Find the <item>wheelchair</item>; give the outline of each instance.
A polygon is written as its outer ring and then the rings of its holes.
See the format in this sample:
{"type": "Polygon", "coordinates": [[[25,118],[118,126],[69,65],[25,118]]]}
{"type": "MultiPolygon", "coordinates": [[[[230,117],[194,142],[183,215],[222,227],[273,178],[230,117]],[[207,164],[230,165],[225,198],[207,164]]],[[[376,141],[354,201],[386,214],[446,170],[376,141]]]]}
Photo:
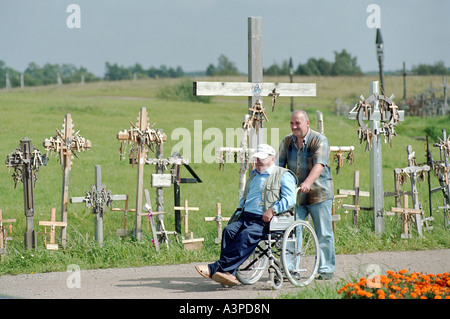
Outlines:
{"type": "Polygon", "coordinates": [[[307,286],[314,279],[317,274],[320,256],[318,238],[313,228],[308,221],[296,220],[290,212],[272,217],[270,224],[270,231],[266,238],[261,241],[253,253],[239,268],[236,273],[236,277],[243,285],[250,285],[256,283],[263,275],[266,269],[269,271],[269,284],[272,289],[280,289],[286,276],[291,284],[297,287],[307,286]]]}

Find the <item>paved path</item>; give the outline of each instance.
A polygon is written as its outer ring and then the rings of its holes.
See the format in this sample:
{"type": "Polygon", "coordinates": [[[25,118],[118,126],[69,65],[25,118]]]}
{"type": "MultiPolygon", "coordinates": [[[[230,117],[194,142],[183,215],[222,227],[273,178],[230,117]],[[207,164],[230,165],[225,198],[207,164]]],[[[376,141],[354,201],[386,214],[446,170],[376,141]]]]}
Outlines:
{"type": "MultiPolygon", "coordinates": [[[[267,275],[254,285],[248,286],[241,285],[226,289],[213,281],[199,276],[194,267],[197,264],[182,264],[184,265],[150,266],[137,268],[82,270],[78,272],[60,272],[20,275],[5,275],[0,277],[0,296],[8,296],[16,298],[44,299],[93,299],[128,298],[163,299],[246,299],[269,298],[278,296],[278,294],[296,290],[289,282],[285,281],[280,291],[272,291],[266,283],[267,275]]],[[[374,269],[380,269],[380,271],[405,269],[427,273],[450,272],[450,249],[440,250],[417,251],[411,252],[383,252],[336,256],[336,271],[334,281],[338,281],[342,278],[348,280],[353,276],[358,277],[371,275],[374,269]]]]}

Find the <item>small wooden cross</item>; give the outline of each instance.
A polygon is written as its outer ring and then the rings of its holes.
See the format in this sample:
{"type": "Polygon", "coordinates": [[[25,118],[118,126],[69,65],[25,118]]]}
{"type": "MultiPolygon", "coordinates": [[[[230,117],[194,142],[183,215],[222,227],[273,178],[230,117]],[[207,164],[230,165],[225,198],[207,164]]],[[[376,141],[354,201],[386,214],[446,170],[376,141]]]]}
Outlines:
{"type": "Polygon", "coordinates": [[[359,204],[359,200],[360,196],[370,197],[370,192],[366,191],[361,191],[359,185],[359,171],[354,171],[353,180],[353,190],[348,190],[338,189],[338,194],[341,195],[353,196],[353,205],[344,204],[343,203],[342,208],[347,209],[345,210],[349,209],[353,210],[354,226],[355,227],[357,227],[358,223],[359,213],[360,210],[371,210],[371,208],[361,207],[359,204]]]}
{"type": "Polygon", "coordinates": [[[403,195],[403,208],[401,207],[391,207],[391,212],[386,212],[387,215],[391,215],[394,213],[401,213],[402,229],[401,239],[402,238],[411,238],[412,223],[414,220],[412,215],[421,214],[421,210],[419,209],[414,209],[408,208],[408,195],[404,194],[406,195],[403,195]]]}
{"type": "Polygon", "coordinates": [[[228,217],[222,217],[221,214],[221,203],[216,203],[217,212],[216,217],[205,217],[204,220],[207,221],[213,221],[217,222],[217,238],[215,238],[215,242],[216,244],[220,244],[222,239],[222,221],[228,221],[231,219],[228,217]]]}
{"type": "Polygon", "coordinates": [[[17,219],[3,219],[2,212],[1,208],[0,211],[0,250],[1,260],[3,263],[4,256],[7,252],[7,240],[11,239],[7,237],[7,233],[9,227],[10,233],[12,233],[12,223],[17,221],[15,220],[17,219]],[[9,226],[4,225],[4,223],[9,223],[9,226]]]}
{"type": "Polygon", "coordinates": [[[193,237],[193,233],[191,232],[189,237],[188,221],[189,213],[189,211],[199,211],[199,207],[189,207],[188,205],[188,201],[186,198],[184,206],[175,206],[174,209],[184,211],[183,215],[184,219],[184,224],[185,232],[184,237],[182,241],[186,249],[198,249],[202,247],[202,243],[204,240],[204,238],[200,238],[194,239],[193,237]]]}
{"type": "Polygon", "coordinates": [[[128,212],[136,212],[136,209],[134,209],[128,208],[128,200],[129,196],[127,194],[126,196],[125,202],[125,206],[123,209],[119,208],[111,208],[111,211],[120,211],[124,212],[123,229],[117,229],[116,232],[117,235],[123,237],[125,237],[131,234],[132,232],[132,230],[127,230],[127,222],[128,212]]]}
{"type": "MultiPolygon", "coordinates": [[[[50,243],[45,243],[47,249],[50,250],[58,250],[58,244],[55,244],[55,227],[67,227],[67,222],[57,222],[56,219],[56,209],[52,207],[51,212],[51,220],[49,221],[39,221],[40,226],[50,226],[50,233],[47,233],[46,228],[46,227],[44,229],[44,236],[48,234],[50,234],[50,243]]],[[[45,240],[46,242],[46,237],[45,240]]]]}

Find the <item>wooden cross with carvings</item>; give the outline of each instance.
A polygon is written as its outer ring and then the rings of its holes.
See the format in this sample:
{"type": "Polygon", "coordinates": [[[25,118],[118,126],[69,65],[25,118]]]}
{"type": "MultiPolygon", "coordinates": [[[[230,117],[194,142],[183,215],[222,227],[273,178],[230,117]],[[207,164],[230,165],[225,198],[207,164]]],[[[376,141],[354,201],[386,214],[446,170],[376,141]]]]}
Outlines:
{"type": "MultiPolygon", "coordinates": [[[[401,192],[400,189],[401,184],[399,181],[401,176],[409,176],[411,183],[411,191],[403,194],[404,196],[410,193],[412,197],[413,208],[419,210],[421,206],[419,200],[417,185],[419,178],[422,173],[430,171],[430,166],[427,165],[417,166],[415,162],[415,152],[412,151],[411,145],[408,145],[406,149],[408,154],[408,166],[403,168],[398,168],[394,169],[396,199],[396,203],[399,207],[400,202],[398,197],[401,192]]],[[[423,218],[422,214],[415,214],[416,224],[416,228],[420,237],[422,237],[422,228],[423,218]]],[[[430,219],[426,219],[425,222],[426,222],[430,219]]]]}
{"type": "MultiPolygon", "coordinates": [[[[199,96],[248,96],[248,102],[247,112],[249,120],[254,114],[255,123],[250,123],[249,143],[241,143],[241,147],[246,149],[241,154],[247,152],[247,149],[256,149],[257,144],[264,140],[263,131],[258,129],[263,126],[261,116],[268,120],[263,104],[263,96],[272,97],[272,109],[273,111],[276,97],[316,97],[316,83],[269,83],[263,81],[262,36],[262,17],[248,17],[248,82],[203,82],[199,81],[193,83],[193,94],[199,96]]],[[[245,185],[245,176],[247,168],[242,168],[243,164],[241,161],[240,186],[240,197],[243,192],[243,179],[245,185]]],[[[243,136],[245,133],[245,127],[244,129],[243,136]]]]}
{"type": "Polygon", "coordinates": [[[135,237],[139,242],[142,238],[142,220],[141,220],[143,204],[143,182],[144,166],[146,163],[146,154],[149,148],[152,149],[155,144],[158,148],[166,139],[166,135],[162,132],[149,126],[148,114],[146,108],[142,107],[137,118],[137,122],[135,125],[131,122],[131,128],[127,130],[121,131],[117,134],[117,138],[119,141],[128,143],[133,145],[131,150],[133,159],[133,162],[135,156],[138,164],[137,173],[136,209],[135,230],[135,237]]]}
{"type": "Polygon", "coordinates": [[[49,221],[39,221],[39,226],[50,226],[50,233],[46,232],[46,227],[44,229],[44,236],[48,235],[49,233],[50,237],[50,242],[46,244],[46,238],[45,240],[45,244],[47,249],[50,250],[58,250],[58,244],[55,243],[55,235],[56,231],[55,227],[62,227],[62,229],[66,227],[67,227],[67,222],[57,222],[56,219],[56,209],[52,207],[51,212],[51,220],[49,221]]]}
{"type": "MultiPolygon", "coordinates": [[[[62,130],[56,130],[57,135],[44,140],[43,144],[48,154],[55,151],[59,156],[63,171],[63,185],[61,211],[61,222],[66,223],[67,225],[68,215],[68,207],[69,197],[68,193],[69,189],[69,173],[71,169],[73,155],[77,157],[77,152],[82,152],[91,148],[91,142],[80,135],[79,131],[75,132],[73,131],[74,126],[72,121],[71,114],[66,114],[62,126],[62,130]]],[[[63,247],[66,247],[67,241],[67,230],[64,225],[61,230],[61,243],[63,247]]]]}
{"type": "Polygon", "coordinates": [[[217,212],[216,217],[205,217],[204,220],[207,221],[215,221],[217,224],[217,237],[215,238],[215,242],[216,244],[220,244],[222,240],[222,221],[228,221],[231,219],[228,217],[222,217],[221,212],[221,203],[216,203],[217,212]]]}
{"type": "Polygon", "coordinates": [[[17,219],[3,219],[2,212],[1,208],[0,211],[0,252],[1,260],[3,263],[4,256],[7,252],[7,241],[11,238],[7,237],[8,229],[8,227],[11,234],[12,232],[12,223],[17,221],[15,220],[17,219]],[[8,224],[6,223],[10,224],[7,226],[3,224],[8,224]]]}

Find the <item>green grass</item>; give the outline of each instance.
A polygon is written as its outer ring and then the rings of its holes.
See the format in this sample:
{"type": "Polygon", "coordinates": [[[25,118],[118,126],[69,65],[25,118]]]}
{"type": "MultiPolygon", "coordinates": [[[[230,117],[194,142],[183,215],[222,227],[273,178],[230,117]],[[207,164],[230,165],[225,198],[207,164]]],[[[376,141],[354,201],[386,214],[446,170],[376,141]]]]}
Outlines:
{"type": "MultiPolygon", "coordinates": [[[[70,173],[69,197],[83,196],[94,182],[95,165],[102,165],[102,181],[113,194],[129,194],[130,206],[134,208],[136,188],[136,168],[119,159],[119,143],[116,137],[118,132],[130,127],[130,121],[135,122],[141,107],[147,107],[150,123],[163,130],[169,138],[164,147],[164,156],[169,156],[173,147],[181,141],[172,138],[172,133],[178,128],[186,128],[190,133],[190,149],[184,149],[183,156],[190,152],[194,157],[194,146],[201,142],[203,150],[212,146],[212,141],[194,134],[194,120],[202,120],[202,134],[209,128],[219,128],[225,137],[226,128],[240,128],[243,115],[247,112],[247,98],[213,98],[212,104],[167,99],[168,87],[174,87],[186,80],[138,80],[138,81],[108,82],[41,87],[0,91],[0,156],[5,160],[7,155],[19,146],[20,140],[26,136],[31,139],[35,147],[44,153],[43,140],[55,135],[55,129],[61,128],[65,114],[70,113],[77,132],[92,142],[92,148],[75,158],[70,173]]],[[[190,163],[203,182],[198,184],[182,184],[180,200],[189,199],[189,205],[199,207],[199,212],[192,212],[189,217],[190,230],[197,237],[205,238],[203,251],[187,251],[175,242],[171,242],[170,250],[163,247],[158,254],[151,244],[151,234],[143,218],[144,238],[140,243],[129,238],[121,239],[114,233],[123,225],[123,213],[107,211],[104,218],[104,243],[101,249],[94,240],[94,217],[83,204],[69,204],[68,247],[64,250],[49,252],[44,248],[42,235],[38,235],[38,250],[27,251],[23,247],[23,234],[26,228],[23,207],[23,188],[20,182],[14,190],[12,178],[5,165],[0,170],[0,205],[4,218],[15,218],[13,240],[8,242],[8,254],[0,265],[0,275],[36,272],[65,271],[68,264],[77,264],[83,269],[183,263],[214,260],[219,256],[219,248],[214,242],[216,227],[214,223],[205,223],[202,218],[215,215],[217,202],[221,203],[223,216],[230,216],[237,206],[239,164],[227,163],[221,172],[217,163],[190,163]]],[[[365,77],[312,77],[296,78],[295,82],[316,82],[318,97],[314,98],[295,98],[296,108],[305,108],[310,114],[312,129],[317,127],[315,110],[323,111],[325,132],[331,145],[355,145],[354,165],[344,164],[339,175],[333,175],[335,189],[351,189],[353,170],[360,170],[361,189],[369,190],[369,152],[364,151],[365,145],[358,142],[356,122],[334,114],[334,100],[339,97],[350,105],[354,104],[361,94],[368,97],[369,83],[377,78],[365,77]]],[[[336,253],[358,253],[362,251],[436,249],[449,247],[450,231],[444,229],[442,212],[434,211],[434,228],[421,239],[414,233],[413,238],[407,241],[400,239],[400,225],[397,217],[386,217],[386,232],[379,238],[374,235],[372,214],[362,211],[358,231],[353,228],[351,215],[346,220],[341,208],[342,221],[336,224],[336,253]]],[[[430,128],[436,132],[448,127],[448,117],[422,119],[409,117],[397,128],[398,136],[394,140],[392,149],[388,144],[383,144],[383,191],[394,191],[393,168],[406,166],[407,160],[406,145],[412,145],[418,163],[425,161],[424,143],[423,139],[430,128]]],[[[52,153],[49,163],[39,171],[35,192],[35,229],[41,233],[44,228],[37,226],[39,220],[49,220],[51,207],[56,208],[58,219],[61,203],[62,169],[57,159],[52,153]]],[[[289,133],[290,98],[279,97],[274,114],[267,106],[269,121],[264,127],[279,129],[279,139],[289,133]]],[[[174,230],[173,189],[167,187],[164,191],[165,225],[168,230],[174,230]]],[[[422,92],[431,82],[440,83],[440,77],[408,77],[408,92],[422,92]]],[[[400,102],[403,92],[402,77],[387,77],[385,86],[398,96],[395,100],[400,102]]],[[[155,190],[151,188],[151,174],[155,172],[154,167],[146,166],[143,186],[149,190],[155,208],[155,190]]],[[[419,184],[420,199],[428,216],[428,189],[426,181],[419,184]]],[[[442,194],[434,193],[433,208],[442,204],[442,194]]],[[[385,211],[394,205],[393,198],[385,198],[385,211]]],[[[133,229],[134,215],[129,212],[128,228],[133,229]]],[[[288,78],[269,78],[265,81],[289,82],[288,78]]],[[[216,80],[247,81],[243,77],[216,80]]],[[[191,177],[187,169],[182,169],[182,177],[191,177]]],[[[124,202],[115,202],[114,206],[123,208],[124,202]]],[[[362,205],[369,205],[367,198],[362,200],[362,205]]],[[[271,105],[268,97],[264,105],[271,105]]],[[[272,145],[280,142],[268,140],[272,145]]],[[[334,173],[335,163],[330,161],[334,173]]],[[[437,186],[437,180],[433,180],[433,186],[437,186]]],[[[439,154],[433,149],[435,158],[439,154]]],[[[402,189],[408,189],[408,182],[402,189]]]]}

